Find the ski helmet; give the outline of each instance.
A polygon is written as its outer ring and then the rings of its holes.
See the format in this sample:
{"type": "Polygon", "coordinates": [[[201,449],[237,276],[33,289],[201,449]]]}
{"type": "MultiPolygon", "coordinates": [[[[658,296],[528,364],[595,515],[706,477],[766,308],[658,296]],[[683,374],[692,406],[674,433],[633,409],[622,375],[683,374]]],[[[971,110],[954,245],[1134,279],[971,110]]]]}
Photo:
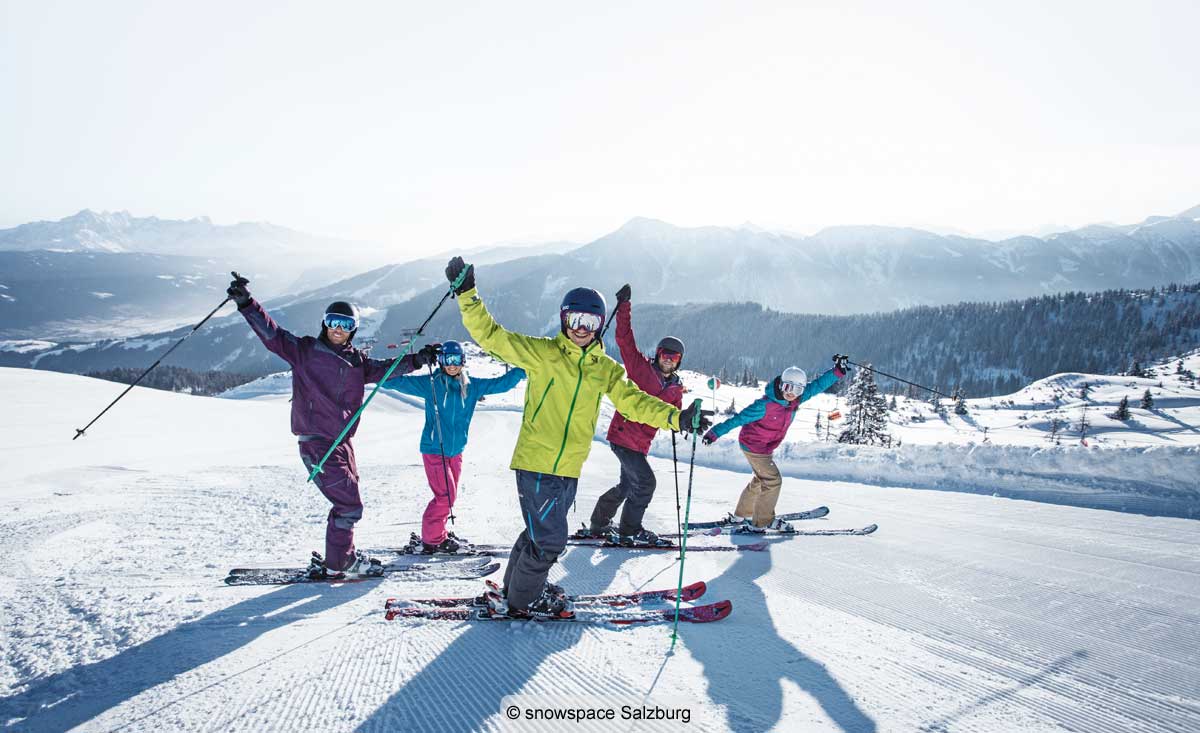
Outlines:
{"type": "MultiPolygon", "coordinates": [[[[342,316],[351,319],[353,325],[349,330],[350,338],[347,342],[352,341],[354,334],[356,333],[359,321],[359,313],[357,308],[351,303],[344,301],[336,301],[328,305],[325,311],[325,316],[342,316]]],[[[325,319],[323,316],[321,335],[327,338],[327,327],[325,323],[325,319]]]]}
{"type": "Polygon", "coordinates": [[[440,366],[465,366],[466,362],[466,357],[465,352],[461,343],[453,340],[442,342],[438,359],[440,366]]]}
{"type": "Polygon", "coordinates": [[[804,370],[795,366],[790,366],[784,370],[780,378],[780,392],[791,392],[795,394],[799,394],[807,383],[807,376],[804,370]]]}
{"type": "Polygon", "coordinates": [[[582,313],[596,315],[598,319],[595,331],[598,332],[602,329],[607,310],[606,302],[602,294],[593,289],[580,287],[568,291],[563,298],[560,307],[560,327],[565,334],[567,328],[566,319],[568,313],[582,313]]]}
{"type": "Polygon", "coordinates": [[[683,342],[677,338],[669,336],[661,339],[656,348],[656,354],[660,351],[668,351],[676,353],[682,357],[685,351],[683,342]]]}

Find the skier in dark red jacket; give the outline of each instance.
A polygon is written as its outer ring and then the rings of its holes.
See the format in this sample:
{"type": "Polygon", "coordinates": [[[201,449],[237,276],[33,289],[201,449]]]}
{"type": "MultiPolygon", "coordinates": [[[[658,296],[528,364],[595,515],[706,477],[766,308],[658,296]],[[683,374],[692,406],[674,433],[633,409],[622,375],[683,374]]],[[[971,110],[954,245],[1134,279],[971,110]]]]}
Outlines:
{"type": "MultiPolygon", "coordinates": [[[[607,436],[611,448],[621,465],[619,483],[601,496],[590,517],[590,526],[580,535],[607,538],[626,546],[670,544],[642,526],[643,517],[656,489],[656,479],[646,457],[658,429],[652,426],[630,421],[618,412],[614,415],[607,436]],[[610,523],[624,502],[619,524],[615,527],[610,523]]],[[[638,350],[631,323],[631,288],[627,283],[617,292],[616,325],[616,339],[628,377],[644,392],[678,408],[682,406],[683,386],[677,374],[685,348],[679,338],[665,337],[658,344],[652,360],[638,350]]]]}
{"type": "MultiPolygon", "coordinates": [[[[380,381],[394,360],[372,359],[351,344],[358,322],[357,308],[342,300],[327,306],[319,337],[298,337],[279,326],[250,294],[243,283],[235,279],[227,291],[241,313],[266,348],[292,366],[291,430],[298,438],[300,456],[308,472],[321,460],[351,417],[362,406],[366,384],[380,381]]],[[[315,553],[308,573],[314,577],[330,577],[383,574],[382,564],[354,548],[353,529],[363,512],[352,440],[358,426],[357,422],[334,450],[315,479],[316,486],[333,505],[327,517],[325,553],[324,559],[315,553]]],[[[407,373],[436,361],[436,350],[430,346],[404,357],[396,372],[407,373]]]]}

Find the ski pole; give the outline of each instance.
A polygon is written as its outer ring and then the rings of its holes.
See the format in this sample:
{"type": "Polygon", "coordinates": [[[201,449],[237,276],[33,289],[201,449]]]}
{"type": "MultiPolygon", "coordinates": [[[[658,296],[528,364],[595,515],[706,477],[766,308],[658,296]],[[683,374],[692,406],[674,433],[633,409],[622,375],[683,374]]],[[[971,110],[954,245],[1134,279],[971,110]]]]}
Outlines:
{"type": "Polygon", "coordinates": [[[313,481],[318,473],[322,472],[323,465],[359,418],[380,388],[381,384],[387,380],[395,369],[412,348],[418,337],[422,335],[423,331],[444,304],[461,284],[469,272],[473,269],[473,265],[467,265],[454,281],[416,332],[401,356],[396,358],[357,411],[353,415],[322,458],[314,467],[311,472],[308,481],[313,481]]]}
{"type": "MultiPolygon", "coordinates": [[[[71,439],[74,440],[84,435],[86,430],[93,424],[121,399],[164,359],[193,334],[233,297],[228,295],[224,300],[167,351],[129,385],[124,391],[82,429],[76,429],[76,435],[71,439]]],[[[234,272],[230,272],[240,286],[248,284],[249,280],[234,272]]]]}
{"type": "Polygon", "coordinates": [[[692,420],[691,440],[692,444],[690,461],[686,505],[681,536],[680,569],[676,596],[675,613],[671,650],[673,650],[677,639],[677,635],[685,560],[688,529],[694,472],[694,461],[702,412],[701,401],[698,397],[693,403],[694,412],[692,420]]]}
{"type": "Polygon", "coordinates": [[[682,522],[680,518],[681,505],[680,498],[679,487],[678,464],[676,442],[676,432],[672,430],[672,439],[673,469],[675,481],[676,504],[677,514],[677,532],[682,534],[682,522]]]}
{"type": "Polygon", "coordinates": [[[949,399],[954,399],[949,395],[947,395],[937,390],[896,376],[885,373],[870,366],[863,365],[847,360],[848,364],[871,371],[884,377],[888,378],[922,389],[926,390],[941,397],[949,399]]]}
{"type": "Polygon", "coordinates": [[[444,445],[440,417],[440,412],[437,405],[436,387],[434,378],[435,376],[432,363],[429,365],[430,375],[431,395],[433,407],[435,415],[435,426],[437,431],[441,461],[443,469],[445,486],[450,510],[450,514],[449,518],[453,526],[455,517],[453,513],[453,500],[450,487],[450,481],[444,449],[444,445]]]}

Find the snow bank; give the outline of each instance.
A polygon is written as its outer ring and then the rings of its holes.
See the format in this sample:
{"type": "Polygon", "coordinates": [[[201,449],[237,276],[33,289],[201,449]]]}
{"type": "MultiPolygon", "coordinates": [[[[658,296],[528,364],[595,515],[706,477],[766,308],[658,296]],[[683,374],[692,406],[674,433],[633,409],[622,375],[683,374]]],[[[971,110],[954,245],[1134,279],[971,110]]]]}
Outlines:
{"type": "MultiPolygon", "coordinates": [[[[784,476],[814,480],[847,481],[879,485],[985,494],[1059,504],[1183,518],[1200,517],[1200,447],[1092,448],[1055,446],[1037,447],[1010,445],[907,445],[892,449],[831,443],[785,443],[774,456],[784,476]]],[[[710,446],[697,447],[696,465],[748,473],[748,466],[733,434],[710,446]]],[[[671,459],[672,449],[669,435],[657,437],[651,455],[671,459]]],[[[681,443],[678,448],[681,461],[690,456],[690,445],[681,443]]]]}

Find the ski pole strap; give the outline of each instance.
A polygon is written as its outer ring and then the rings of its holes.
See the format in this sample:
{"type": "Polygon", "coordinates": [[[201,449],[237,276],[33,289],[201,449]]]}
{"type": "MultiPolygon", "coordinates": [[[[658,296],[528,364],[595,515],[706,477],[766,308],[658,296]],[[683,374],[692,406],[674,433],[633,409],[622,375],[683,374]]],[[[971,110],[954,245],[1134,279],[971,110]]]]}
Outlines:
{"type": "Polygon", "coordinates": [[[410,352],[418,337],[422,335],[425,328],[444,304],[461,284],[473,266],[467,265],[455,280],[414,335],[400,357],[396,358],[357,411],[353,415],[322,458],[314,467],[308,478],[310,482],[314,480],[316,475],[322,472],[323,466],[370,403],[382,384],[388,380],[395,369],[410,352]]]}

